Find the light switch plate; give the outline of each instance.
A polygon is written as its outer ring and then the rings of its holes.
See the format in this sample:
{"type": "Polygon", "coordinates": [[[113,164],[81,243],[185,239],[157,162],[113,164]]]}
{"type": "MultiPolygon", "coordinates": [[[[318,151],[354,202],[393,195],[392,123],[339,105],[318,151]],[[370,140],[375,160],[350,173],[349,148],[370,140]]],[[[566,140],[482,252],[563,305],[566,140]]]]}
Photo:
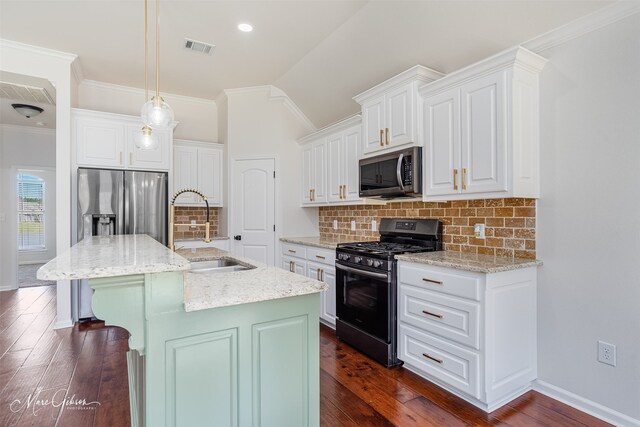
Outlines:
{"type": "Polygon", "coordinates": [[[333,229],[336,230],[338,229],[338,222],[335,218],[333,221],[333,229]]]}
{"type": "Polygon", "coordinates": [[[351,230],[354,231],[356,230],[356,222],[357,221],[353,220],[351,222],[351,230]]]}
{"type": "Polygon", "coordinates": [[[371,221],[371,230],[375,232],[376,230],[377,232],[377,223],[375,219],[371,221]]]}

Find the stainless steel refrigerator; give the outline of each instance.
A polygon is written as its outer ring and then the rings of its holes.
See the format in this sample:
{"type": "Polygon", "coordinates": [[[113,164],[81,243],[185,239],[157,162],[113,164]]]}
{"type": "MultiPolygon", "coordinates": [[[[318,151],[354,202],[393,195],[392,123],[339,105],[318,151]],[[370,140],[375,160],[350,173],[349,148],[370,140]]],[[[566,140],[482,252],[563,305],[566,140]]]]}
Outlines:
{"type": "MultiPolygon", "coordinates": [[[[155,172],[129,171],[79,168],[77,176],[77,238],[79,242],[86,237],[99,235],[136,234],[147,234],[163,244],[167,245],[168,179],[167,173],[155,172]]],[[[92,318],[91,301],[93,291],[88,285],[88,280],[81,280],[78,285],[78,316],[79,320],[92,318]]]]}

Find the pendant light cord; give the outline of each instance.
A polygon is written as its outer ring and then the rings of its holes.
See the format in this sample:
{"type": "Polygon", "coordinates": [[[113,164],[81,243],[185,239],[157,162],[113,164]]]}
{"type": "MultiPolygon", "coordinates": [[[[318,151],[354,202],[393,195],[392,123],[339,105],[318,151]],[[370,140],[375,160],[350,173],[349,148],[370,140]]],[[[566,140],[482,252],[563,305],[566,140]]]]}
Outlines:
{"type": "Polygon", "coordinates": [[[145,42],[145,102],[149,100],[148,87],[148,0],[144,0],[144,20],[145,42]]]}
{"type": "Polygon", "coordinates": [[[159,30],[160,26],[159,19],[159,0],[156,0],[156,102],[160,103],[159,88],[159,80],[160,76],[159,67],[160,45],[160,41],[159,30]]]}

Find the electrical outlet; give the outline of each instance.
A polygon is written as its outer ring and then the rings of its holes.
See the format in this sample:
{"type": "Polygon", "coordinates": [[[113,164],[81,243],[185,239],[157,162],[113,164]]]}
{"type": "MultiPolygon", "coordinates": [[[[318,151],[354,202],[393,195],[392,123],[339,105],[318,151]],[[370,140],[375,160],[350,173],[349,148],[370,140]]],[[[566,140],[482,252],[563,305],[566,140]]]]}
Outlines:
{"type": "Polygon", "coordinates": [[[196,225],[196,220],[191,220],[190,224],[191,222],[191,224],[190,228],[193,229],[197,228],[196,225]]]}
{"type": "Polygon", "coordinates": [[[357,221],[353,220],[351,222],[351,230],[354,231],[356,230],[356,222],[357,221]]]}
{"type": "Polygon", "coordinates": [[[333,230],[337,230],[338,228],[338,222],[335,218],[333,221],[333,230]]]}
{"type": "Polygon", "coordinates": [[[371,221],[371,230],[375,232],[376,230],[377,232],[377,223],[375,219],[371,221]]]}
{"type": "Polygon", "coordinates": [[[616,367],[616,346],[602,341],[598,341],[598,361],[602,363],[610,365],[616,367]]]}
{"type": "Polygon", "coordinates": [[[475,224],[474,227],[474,237],[478,239],[485,239],[485,224],[475,224]]]}

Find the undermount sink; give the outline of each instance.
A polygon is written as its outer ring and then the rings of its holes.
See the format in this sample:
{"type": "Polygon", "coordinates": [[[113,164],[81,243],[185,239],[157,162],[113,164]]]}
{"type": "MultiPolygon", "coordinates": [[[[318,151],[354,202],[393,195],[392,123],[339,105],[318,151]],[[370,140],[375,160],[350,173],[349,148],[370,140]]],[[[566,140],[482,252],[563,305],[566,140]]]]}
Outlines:
{"type": "Polygon", "coordinates": [[[195,273],[214,273],[231,272],[247,270],[254,268],[248,266],[242,265],[237,262],[233,260],[225,259],[217,259],[217,260],[193,262],[191,264],[190,272],[195,273]]]}

